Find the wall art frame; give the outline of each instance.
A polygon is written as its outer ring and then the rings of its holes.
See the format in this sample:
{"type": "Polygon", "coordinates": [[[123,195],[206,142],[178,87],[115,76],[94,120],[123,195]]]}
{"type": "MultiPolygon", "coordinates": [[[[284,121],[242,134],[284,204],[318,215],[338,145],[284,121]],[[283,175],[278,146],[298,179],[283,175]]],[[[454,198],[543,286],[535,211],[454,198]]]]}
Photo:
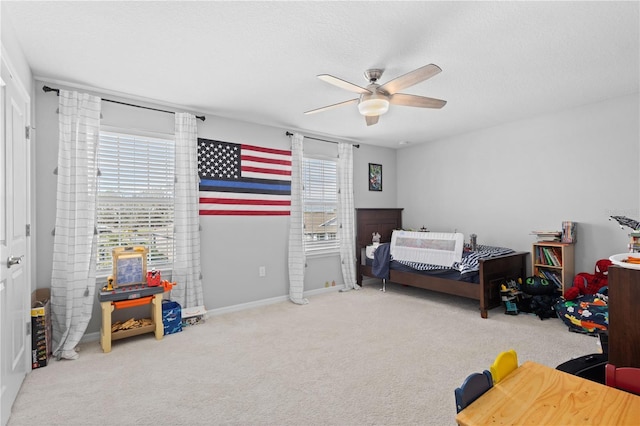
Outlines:
{"type": "Polygon", "coordinates": [[[368,173],[369,191],[382,191],[383,186],[382,175],[382,165],[380,164],[368,163],[368,173]]]}

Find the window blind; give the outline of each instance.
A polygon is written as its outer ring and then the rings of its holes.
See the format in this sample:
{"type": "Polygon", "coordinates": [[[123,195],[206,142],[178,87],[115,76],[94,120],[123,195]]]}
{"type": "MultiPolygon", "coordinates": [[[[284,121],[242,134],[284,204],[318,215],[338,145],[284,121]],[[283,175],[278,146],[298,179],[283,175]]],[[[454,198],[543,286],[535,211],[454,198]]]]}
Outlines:
{"type": "Polygon", "coordinates": [[[305,248],[307,252],[334,250],[339,250],[339,242],[337,238],[337,161],[315,158],[305,157],[303,161],[303,192],[305,248]]]}
{"type": "Polygon", "coordinates": [[[145,246],[148,250],[147,268],[160,269],[173,263],[174,248],[173,243],[175,160],[174,140],[100,131],[98,151],[98,165],[99,169],[97,207],[98,252],[97,271],[112,270],[112,248],[122,246],[145,246]]]}

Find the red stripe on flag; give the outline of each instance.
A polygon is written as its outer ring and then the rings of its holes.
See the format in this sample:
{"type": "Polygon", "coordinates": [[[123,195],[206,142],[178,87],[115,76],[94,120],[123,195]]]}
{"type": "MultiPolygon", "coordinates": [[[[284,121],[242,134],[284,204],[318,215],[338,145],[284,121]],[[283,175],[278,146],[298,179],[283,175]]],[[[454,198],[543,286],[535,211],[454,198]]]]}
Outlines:
{"type": "Polygon", "coordinates": [[[279,200],[245,199],[216,198],[210,198],[200,197],[200,204],[210,203],[215,204],[240,205],[260,205],[283,206],[291,206],[291,201],[279,200]]]}
{"type": "Polygon", "coordinates": [[[262,147],[243,144],[241,146],[243,150],[250,150],[260,152],[282,155],[291,156],[291,151],[287,150],[282,150],[262,147]]]}
{"type": "Polygon", "coordinates": [[[260,157],[248,155],[241,155],[241,160],[246,161],[260,162],[265,163],[283,165],[287,166],[291,166],[291,161],[274,159],[270,158],[260,157]]]}
{"type": "Polygon", "coordinates": [[[281,216],[290,215],[290,211],[258,211],[236,210],[200,210],[199,215],[232,215],[255,216],[281,216]]]}
{"type": "Polygon", "coordinates": [[[242,166],[241,169],[242,172],[253,172],[258,173],[273,174],[278,175],[289,176],[291,175],[291,171],[285,170],[279,170],[262,168],[258,167],[246,166],[242,166]]]}

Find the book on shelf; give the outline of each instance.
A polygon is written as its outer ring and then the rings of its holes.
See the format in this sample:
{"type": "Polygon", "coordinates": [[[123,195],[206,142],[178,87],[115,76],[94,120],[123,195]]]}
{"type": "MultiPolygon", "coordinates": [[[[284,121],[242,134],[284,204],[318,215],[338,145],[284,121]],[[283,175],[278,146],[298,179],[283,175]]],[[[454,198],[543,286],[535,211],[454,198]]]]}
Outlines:
{"type": "Polygon", "coordinates": [[[535,235],[537,239],[537,241],[542,242],[558,242],[561,240],[562,232],[560,231],[533,231],[532,230],[531,235],[535,235]]]}
{"type": "Polygon", "coordinates": [[[554,247],[555,248],[549,248],[551,256],[555,266],[561,267],[562,265],[562,258],[561,251],[558,249],[554,247]]]}
{"type": "Polygon", "coordinates": [[[572,221],[562,221],[562,231],[561,242],[566,243],[572,244],[576,243],[577,223],[572,221]]]}
{"type": "Polygon", "coordinates": [[[546,279],[551,283],[554,284],[555,287],[560,290],[563,288],[562,283],[561,277],[558,274],[548,270],[540,269],[538,272],[539,276],[540,276],[546,279]]]}
{"type": "Polygon", "coordinates": [[[542,249],[544,253],[547,260],[547,264],[551,266],[558,266],[554,260],[552,251],[550,249],[546,248],[543,247],[542,249]]]}
{"type": "Polygon", "coordinates": [[[558,267],[562,267],[562,262],[561,253],[552,247],[537,247],[537,254],[536,252],[537,263],[550,266],[558,267]]]}

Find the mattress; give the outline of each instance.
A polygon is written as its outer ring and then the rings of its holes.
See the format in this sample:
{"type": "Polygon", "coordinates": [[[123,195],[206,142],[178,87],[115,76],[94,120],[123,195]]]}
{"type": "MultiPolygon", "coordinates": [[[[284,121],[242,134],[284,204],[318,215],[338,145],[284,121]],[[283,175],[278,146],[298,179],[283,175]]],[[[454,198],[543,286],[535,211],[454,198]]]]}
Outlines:
{"type": "MultiPolygon", "coordinates": [[[[461,261],[453,264],[451,268],[443,268],[442,266],[422,263],[396,260],[391,259],[388,269],[431,276],[435,276],[439,278],[475,283],[479,283],[479,266],[480,260],[491,258],[513,253],[515,250],[501,247],[478,245],[475,251],[468,250],[463,251],[461,261]]],[[[373,267],[373,254],[370,250],[367,250],[366,264],[373,267]]]]}

